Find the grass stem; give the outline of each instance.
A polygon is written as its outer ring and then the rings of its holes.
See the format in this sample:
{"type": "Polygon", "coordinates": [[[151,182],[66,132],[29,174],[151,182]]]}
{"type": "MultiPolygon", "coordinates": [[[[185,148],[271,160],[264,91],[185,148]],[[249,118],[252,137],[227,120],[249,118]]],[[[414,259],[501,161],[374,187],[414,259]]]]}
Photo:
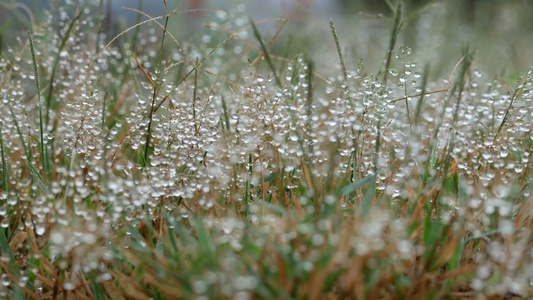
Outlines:
{"type": "Polygon", "coordinates": [[[332,34],[333,35],[339,58],[339,61],[341,65],[343,75],[345,80],[349,79],[348,78],[348,74],[345,62],[343,56],[341,47],[339,42],[339,38],[335,27],[332,19],[330,19],[330,27],[332,34]]]}
{"type": "Polygon", "coordinates": [[[385,63],[385,68],[383,82],[385,88],[386,85],[391,62],[398,35],[400,31],[402,24],[402,0],[399,0],[396,7],[394,11],[395,16],[394,17],[394,23],[393,25],[388,48],[385,63]]]}
{"type": "Polygon", "coordinates": [[[39,112],[39,117],[40,139],[41,163],[43,172],[47,172],[46,168],[45,145],[44,139],[43,118],[42,114],[41,91],[40,86],[39,75],[36,57],[35,50],[31,33],[28,29],[28,34],[29,38],[33,64],[37,93],[39,112]]]}
{"type": "Polygon", "coordinates": [[[281,82],[277,74],[276,70],[274,66],[268,50],[264,43],[259,31],[255,23],[250,16],[249,19],[251,25],[253,29],[254,35],[259,42],[264,55],[268,65],[270,68],[273,74],[276,83],[279,88],[281,86],[281,82]]]}
{"type": "Polygon", "coordinates": [[[0,148],[1,152],[0,152],[2,164],[2,183],[3,190],[7,193],[9,190],[9,170],[6,161],[6,156],[4,148],[3,137],[3,123],[4,122],[0,121],[0,148]]]}

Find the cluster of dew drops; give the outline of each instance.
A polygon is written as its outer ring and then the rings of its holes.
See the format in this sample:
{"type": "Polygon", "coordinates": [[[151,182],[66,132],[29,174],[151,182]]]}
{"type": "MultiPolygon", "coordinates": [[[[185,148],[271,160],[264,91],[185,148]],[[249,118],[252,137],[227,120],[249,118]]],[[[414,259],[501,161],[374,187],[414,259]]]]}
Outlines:
{"type": "MultiPolygon", "coordinates": [[[[262,177],[284,173],[290,183],[286,188],[311,214],[315,208],[309,200],[314,197],[312,187],[299,188],[305,182],[302,165],[307,164],[317,181],[348,176],[354,181],[375,175],[377,191],[392,202],[408,198],[408,191],[421,185],[420,178],[428,161],[430,144],[436,139],[434,153],[442,153],[453,139],[451,154],[461,175],[467,196],[463,207],[452,197],[443,196],[439,201],[450,207],[450,215],[473,213],[477,220],[466,225],[475,234],[480,234],[494,212],[510,217],[517,209],[506,199],[513,193],[512,186],[529,165],[533,112],[533,94],[531,72],[517,81],[517,96],[498,80],[492,80],[475,69],[469,72],[459,104],[455,95],[446,107],[447,92],[426,95],[423,103],[419,104],[422,73],[408,47],[399,46],[386,85],[381,77],[368,74],[361,63],[343,78],[338,70],[328,70],[336,76],[310,78],[309,64],[301,55],[289,63],[280,75],[280,87],[265,67],[261,73],[250,66],[244,44],[234,39],[217,48],[218,35],[203,35],[200,44],[183,45],[162,61],[163,69],[186,58],[193,60],[212,54],[200,68],[224,76],[232,84],[199,71],[196,88],[192,76],[178,87],[170,72],[157,71],[159,32],[155,26],[140,32],[138,48],[124,42],[123,49],[133,49],[146,70],[157,82],[160,92],[152,99],[153,87],[139,71],[129,51],[121,51],[114,43],[100,54],[106,37],[95,33],[97,19],[85,14],[75,26],[61,54],[58,47],[72,16],[66,7],[57,8],[59,21],[48,12],[46,25],[34,32],[36,53],[43,74],[51,74],[56,56],[60,57],[53,83],[53,109],[45,112],[44,141],[53,169],[44,177],[49,187],[46,193],[26,167],[28,161],[43,172],[39,155],[39,102],[35,95],[33,68],[28,53],[10,47],[0,59],[0,81],[8,81],[0,87],[3,145],[9,150],[10,190],[1,192],[0,212],[3,229],[13,225],[7,216],[15,211],[24,216],[17,226],[19,231],[33,226],[38,237],[51,239],[51,256],[72,257],[58,264],[62,268],[74,266],[85,272],[97,271],[102,280],[110,279],[106,263],[113,255],[98,243],[124,225],[137,225],[147,216],[157,219],[161,209],[179,219],[197,211],[217,209],[225,201],[248,204],[250,222],[260,223],[255,205],[264,200],[262,177]],[[149,142],[152,149],[147,166],[142,168],[138,161],[146,147],[146,135],[152,103],[164,103],[153,116],[149,142]],[[414,125],[416,105],[422,105],[418,124],[414,125]],[[317,86],[310,101],[309,83],[317,86]],[[123,72],[133,72],[134,78],[123,79],[123,72]],[[189,204],[187,208],[179,205],[182,201],[189,204]],[[441,130],[434,135],[437,124],[441,130]]],[[[230,218],[206,223],[221,229],[221,243],[228,242],[237,250],[240,246],[238,239],[227,237],[243,228],[241,221],[230,218]]],[[[232,14],[243,15],[244,8],[239,6],[227,14],[218,13],[211,27],[220,26],[234,32],[247,25],[246,17],[228,17],[232,14]]],[[[443,89],[453,84],[454,76],[449,80],[427,84],[427,90],[443,89]]],[[[350,206],[349,200],[326,195],[327,203],[350,206]]],[[[515,230],[513,222],[501,222],[501,231],[511,235],[515,230]]],[[[495,260],[505,260],[507,253],[495,247],[491,254],[495,260]]],[[[1,274],[2,286],[10,286],[8,274],[1,274]]],[[[44,95],[48,92],[48,78],[41,78],[44,95]]],[[[315,235],[315,243],[333,238],[315,235]]],[[[267,194],[276,192],[277,186],[269,184],[267,194]]],[[[530,198],[530,191],[526,188],[521,197],[530,198]]],[[[24,270],[21,285],[31,270],[24,270]]],[[[66,281],[64,289],[73,289],[72,284],[66,281]]],[[[186,64],[183,74],[194,70],[186,64]]],[[[246,39],[249,33],[242,31],[239,37],[246,39]]],[[[483,281],[485,272],[480,272],[479,282],[483,281]]],[[[28,249],[20,249],[18,255],[23,255],[28,249]]]]}

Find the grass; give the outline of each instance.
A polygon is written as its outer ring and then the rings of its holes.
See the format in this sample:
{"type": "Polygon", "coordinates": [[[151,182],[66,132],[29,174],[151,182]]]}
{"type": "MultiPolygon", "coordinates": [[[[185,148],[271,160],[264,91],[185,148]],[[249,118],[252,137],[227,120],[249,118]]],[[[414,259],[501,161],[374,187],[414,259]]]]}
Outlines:
{"type": "MultiPolygon", "coordinates": [[[[211,21],[205,30],[196,32],[202,42],[184,40],[173,30],[172,21],[185,15],[164,0],[166,15],[153,18],[143,12],[140,0],[136,26],[122,28],[116,37],[104,36],[103,0],[79,6],[51,4],[59,19],[47,18],[44,24],[34,24],[28,35],[20,34],[20,44],[4,43],[0,49],[1,111],[0,132],[1,168],[0,217],[0,297],[12,299],[174,299],[178,298],[299,299],[395,299],[528,298],[533,295],[532,208],[531,164],[533,103],[531,69],[513,82],[478,71],[477,58],[485,49],[456,51],[446,57],[436,56],[420,69],[416,52],[400,42],[407,27],[433,9],[428,5],[413,13],[407,2],[385,1],[390,10],[384,48],[372,48],[381,54],[378,64],[353,58],[349,45],[358,41],[330,22],[323,41],[329,51],[312,51],[290,24],[300,22],[299,5],[282,19],[254,20],[238,6],[227,11],[206,11],[211,21]],[[442,65],[447,60],[451,73],[444,83],[433,67],[442,65]]],[[[6,25],[0,24],[3,40],[10,39],[6,25]]]]}

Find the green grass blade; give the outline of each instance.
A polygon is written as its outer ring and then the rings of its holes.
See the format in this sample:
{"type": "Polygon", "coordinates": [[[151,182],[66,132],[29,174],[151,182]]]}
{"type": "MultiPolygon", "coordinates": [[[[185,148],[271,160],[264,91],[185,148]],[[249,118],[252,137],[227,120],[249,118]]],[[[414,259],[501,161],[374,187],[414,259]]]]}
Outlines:
{"type": "Polygon", "coordinates": [[[48,193],[48,187],[43,178],[40,174],[39,172],[33,165],[30,161],[27,161],[27,164],[30,169],[31,173],[34,178],[38,180],[40,186],[43,191],[43,192],[48,193]]]}
{"type": "Polygon", "coordinates": [[[6,30],[9,26],[11,22],[11,19],[8,19],[0,29],[0,58],[3,54],[3,36],[6,30]]]}
{"type": "Polygon", "coordinates": [[[312,111],[314,99],[314,91],[313,78],[314,64],[312,60],[308,58],[307,67],[307,84],[308,82],[307,91],[307,97],[305,105],[306,105],[306,111],[307,119],[306,126],[309,133],[313,131],[312,124],[312,111]]]}
{"type": "Polygon", "coordinates": [[[39,111],[39,117],[40,139],[41,162],[44,173],[47,171],[46,166],[45,148],[44,137],[43,120],[42,111],[41,94],[38,69],[36,58],[34,46],[31,33],[28,29],[28,34],[29,38],[33,64],[35,76],[37,92],[39,111]]]}
{"type": "MultiPolygon", "coordinates": [[[[80,8],[78,12],[72,20],[67,28],[64,36],[63,36],[54,61],[51,73],[50,80],[48,88],[48,94],[46,100],[46,118],[45,123],[48,127],[49,120],[49,116],[52,103],[53,87],[54,79],[60,59],[60,56],[70,36],[70,34],[77,20],[83,15],[84,9],[80,8]]],[[[32,48],[33,50],[33,45],[32,48]]],[[[36,64],[35,67],[36,69],[36,64]]]]}
{"type": "Polygon", "coordinates": [[[414,121],[415,126],[418,125],[420,119],[420,115],[422,110],[423,102],[426,91],[427,84],[427,80],[429,75],[429,65],[426,65],[424,69],[424,70],[421,87],[421,93],[417,103],[415,114],[414,121]]]}
{"type": "Polygon", "coordinates": [[[386,85],[389,71],[391,62],[398,35],[402,25],[402,0],[399,0],[395,10],[394,11],[395,14],[394,23],[391,34],[387,53],[386,58],[385,66],[384,79],[383,77],[384,87],[386,85]]]}
{"type": "Polygon", "coordinates": [[[13,118],[14,123],[22,145],[26,156],[27,160],[31,160],[32,158],[31,152],[29,151],[25,141],[21,130],[20,127],[13,110],[11,106],[11,105],[8,104],[8,107],[10,111],[13,118]]]}
{"type": "Polygon", "coordinates": [[[6,270],[11,274],[18,279],[20,275],[20,270],[18,265],[16,262],[15,258],[8,240],[7,239],[5,233],[3,229],[0,229],[0,248],[2,251],[2,257],[6,257],[10,260],[8,264],[9,270],[6,270]]]}
{"type": "MultiPolygon", "coordinates": [[[[452,122],[454,125],[458,122],[459,109],[462,98],[462,95],[465,87],[467,74],[470,67],[472,63],[473,57],[473,53],[467,46],[463,50],[463,61],[461,66],[461,71],[454,85],[455,85],[458,90],[456,105],[452,122]]],[[[510,104],[512,105],[513,100],[510,104]]]]}
{"type": "Polygon", "coordinates": [[[337,190],[335,194],[339,197],[350,194],[359,189],[369,184],[374,180],[375,180],[374,176],[370,175],[362,179],[352,182],[345,186],[338,189],[337,190]]]}
{"type": "Polygon", "coordinates": [[[0,148],[1,152],[0,152],[2,164],[2,184],[4,192],[8,192],[9,190],[9,170],[6,161],[5,156],[6,158],[5,153],[3,141],[3,125],[1,121],[0,122],[0,148]]]}
{"type": "Polygon", "coordinates": [[[272,203],[267,202],[263,202],[262,205],[270,210],[279,214],[280,215],[284,215],[286,214],[286,210],[283,206],[274,204],[272,203]]]}
{"type": "Polygon", "coordinates": [[[502,128],[506,124],[508,117],[510,111],[520,91],[521,89],[522,91],[523,84],[521,84],[521,81],[526,81],[528,77],[523,78],[519,78],[517,83],[517,87],[514,91],[509,104],[506,110],[503,118],[494,136],[493,140],[495,141],[500,133],[502,128]]]}
{"type": "Polygon", "coordinates": [[[281,83],[274,66],[266,45],[264,43],[259,31],[255,23],[252,19],[250,16],[249,19],[253,29],[254,35],[259,42],[264,55],[268,65],[270,68],[273,74],[276,83],[279,88],[281,85],[281,83]]]}
{"type": "Polygon", "coordinates": [[[198,87],[198,68],[199,64],[198,61],[198,57],[196,60],[194,71],[194,78],[193,97],[192,109],[193,111],[193,116],[195,131],[197,134],[198,130],[196,120],[196,103],[198,87]]]}
{"type": "Polygon", "coordinates": [[[336,29],[332,20],[331,18],[330,20],[330,27],[332,34],[333,35],[337,50],[344,78],[346,80],[348,79],[348,75],[347,70],[343,56],[341,46],[340,48],[339,38],[337,34],[336,29]]]}
{"type": "Polygon", "coordinates": [[[221,100],[221,102],[223,110],[225,125],[226,131],[229,132],[230,132],[230,124],[228,111],[226,102],[224,97],[222,95],[221,100]]]}
{"type": "Polygon", "coordinates": [[[205,258],[207,265],[213,265],[216,261],[216,249],[211,236],[209,234],[205,229],[202,219],[196,218],[192,222],[196,232],[198,247],[198,252],[199,256],[205,258]]]}

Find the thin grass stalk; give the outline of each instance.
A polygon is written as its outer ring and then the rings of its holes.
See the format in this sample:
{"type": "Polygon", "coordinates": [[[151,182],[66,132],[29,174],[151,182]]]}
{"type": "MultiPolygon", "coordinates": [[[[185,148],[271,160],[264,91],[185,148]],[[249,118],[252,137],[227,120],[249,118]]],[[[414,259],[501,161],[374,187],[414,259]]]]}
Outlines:
{"type": "Polygon", "coordinates": [[[164,102],[166,102],[167,99],[170,99],[170,96],[183,82],[194,72],[195,68],[194,68],[182,78],[181,79],[174,87],[159,103],[155,108],[153,113],[157,112],[157,111],[164,102]]]}
{"type": "Polygon", "coordinates": [[[281,84],[281,83],[274,66],[270,55],[267,48],[264,43],[259,31],[255,23],[252,19],[253,18],[249,17],[249,20],[253,29],[254,35],[259,42],[264,55],[268,65],[272,72],[276,83],[279,88],[281,84]]]}
{"type": "Polygon", "coordinates": [[[399,0],[397,4],[396,8],[394,12],[395,14],[394,23],[391,34],[387,53],[385,65],[385,69],[383,81],[385,87],[387,82],[391,61],[398,35],[402,25],[401,18],[402,20],[402,0],[399,0]]]}
{"type": "MultiPolygon", "coordinates": [[[[131,50],[133,53],[135,49],[134,48],[136,44],[138,36],[140,32],[140,27],[136,27],[132,37],[130,50],[131,50]]],[[[141,12],[143,8],[143,0],[139,0],[138,3],[138,9],[137,15],[136,24],[140,23],[142,19],[142,15],[141,12]]]]}
{"type": "Polygon", "coordinates": [[[221,102],[223,110],[225,125],[227,126],[225,126],[228,133],[230,132],[230,127],[229,116],[226,102],[224,97],[222,95],[221,100],[221,102]]]}
{"type": "MultiPolygon", "coordinates": [[[[105,118],[106,106],[106,101],[107,97],[104,96],[104,101],[102,112],[102,129],[105,132],[102,143],[104,145],[103,148],[103,153],[102,158],[103,162],[102,167],[104,173],[102,177],[103,177],[103,182],[102,184],[105,188],[105,193],[109,192],[108,191],[109,176],[108,159],[108,149],[107,145],[109,144],[110,131],[106,129],[106,122],[105,118]]],[[[72,154],[73,157],[76,154],[72,154]]],[[[67,195],[67,193],[64,194],[67,195]]],[[[70,165],[69,168],[70,170],[70,165]]]]}
{"type": "Polygon", "coordinates": [[[414,121],[414,125],[416,126],[419,124],[422,108],[424,101],[424,96],[426,95],[427,81],[429,75],[429,71],[430,69],[429,64],[426,64],[425,69],[424,67],[424,72],[422,80],[420,97],[419,97],[416,108],[415,112],[414,121]]]}
{"type": "MultiPolygon", "coordinates": [[[[464,48],[464,59],[462,63],[462,66],[460,74],[455,84],[458,89],[456,105],[452,122],[452,129],[456,126],[458,120],[459,110],[460,104],[462,99],[462,95],[466,81],[466,77],[469,69],[471,65],[473,56],[472,52],[468,48],[464,48]]],[[[443,171],[445,176],[450,165],[451,155],[451,150],[453,147],[455,140],[455,134],[452,134],[449,144],[447,148],[448,152],[445,158],[444,166],[443,171]]]]}
{"type": "MultiPolygon", "coordinates": [[[[68,198],[68,197],[70,185],[70,177],[66,176],[65,180],[64,195],[64,203],[66,203],[68,208],[73,208],[72,198],[70,202],[68,198]]],[[[74,165],[76,156],[76,152],[75,151],[71,151],[71,158],[70,163],[67,164],[67,172],[70,172],[74,165]]],[[[104,160],[104,165],[106,162],[106,160],[104,160]]],[[[107,184],[103,186],[107,187],[107,184]]]]}
{"type": "Polygon", "coordinates": [[[20,275],[20,269],[17,263],[12,250],[9,243],[6,235],[4,229],[0,229],[0,248],[5,259],[0,260],[0,266],[3,272],[7,272],[9,274],[13,274],[17,279],[20,275]]]}
{"type": "MultiPolygon", "coordinates": [[[[351,156],[351,170],[350,181],[353,183],[360,179],[359,174],[359,159],[358,161],[359,144],[357,136],[355,132],[352,128],[352,132],[354,136],[353,141],[353,150],[351,156]]],[[[357,191],[353,191],[353,195],[351,192],[348,196],[348,200],[353,204],[355,203],[354,199],[357,194],[357,191]]]]}
{"type": "Polygon", "coordinates": [[[33,64],[36,84],[38,101],[39,113],[40,140],[41,160],[42,167],[43,171],[46,171],[45,156],[44,132],[43,125],[42,107],[41,98],[41,94],[38,70],[34,46],[31,33],[28,29],[28,34],[29,38],[33,64]]]}
{"type": "MultiPolygon", "coordinates": [[[[409,124],[410,128],[412,128],[409,105],[409,99],[410,97],[408,91],[408,84],[404,83],[406,84],[403,84],[404,88],[405,100],[406,111],[408,124],[409,124]]],[[[402,51],[402,57],[403,73],[405,73],[401,76],[406,76],[405,59],[405,54],[403,54],[403,49],[402,51]]]]}
{"type": "Polygon", "coordinates": [[[250,214],[249,207],[249,201],[253,201],[252,197],[250,189],[251,189],[250,178],[254,177],[253,176],[253,158],[251,153],[249,153],[248,158],[248,162],[249,166],[248,171],[248,176],[250,176],[246,179],[244,203],[245,203],[245,216],[248,217],[249,212],[250,214]]]}
{"type": "MultiPolygon", "coordinates": [[[[311,195],[315,197],[317,193],[317,185],[314,178],[312,165],[309,158],[309,149],[306,149],[303,137],[299,131],[296,131],[297,140],[303,153],[302,165],[304,176],[307,179],[308,187],[311,191],[311,195]]],[[[312,78],[313,70],[314,67],[312,62],[308,60],[308,87],[306,103],[306,111],[308,120],[310,120],[312,111],[313,91],[308,88],[313,86],[311,82],[312,78]]],[[[296,117],[293,111],[289,109],[289,114],[291,118],[291,122],[296,125],[296,117]]],[[[280,190],[283,195],[284,193],[284,188],[280,185],[280,190]]],[[[318,207],[318,202],[314,201],[314,205],[318,207]]],[[[297,72],[296,67],[292,72],[297,72]]],[[[287,104],[288,103],[292,99],[287,99],[287,104]]],[[[318,213],[318,208],[314,213],[318,213]]],[[[284,172],[282,169],[282,176],[284,172]]],[[[293,78],[297,78],[295,75],[293,78]]]]}
{"type": "Polygon", "coordinates": [[[288,22],[292,19],[295,14],[299,9],[303,2],[302,0],[298,0],[295,7],[294,8],[288,16],[288,17],[285,18],[282,24],[278,29],[274,35],[271,39],[268,44],[268,48],[269,47],[272,45],[279,35],[288,22]]]}
{"type": "MultiPolygon", "coordinates": [[[[283,55],[284,58],[288,57],[290,53],[290,49],[292,42],[293,38],[289,34],[289,36],[285,45],[285,51],[283,55]]],[[[283,73],[286,69],[286,61],[284,60],[282,60],[279,67],[279,74],[283,74],[283,73]]]]}
{"type": "Polygon", "coordinates": [[[198,85],[198,57],[196,60],[196,66],[194,69],[194,78],[193,97],[193,101],[192,105],[193,115],[194,122],[195,132],[198,133],[198,130],[196,120],[196,104],[198,85]]]}
{"type": "Polygon", "coordinates": [[[160,81],[162,74],[162,69],[161,71],[162,65],[163,50],[165,40],[165,36],[166,36],[169,19],[168,10],[167,11],[166,0],[165,2],[165,10],[167,14],[167,17],[165,18],[165,22],[163,30],[162,38],[160,47],[160,51],[159,56],[157,68],[158,72],[158,77],[157,75],[158,81],[159,82],[160,81]]]}
{"type": "Polygon", "coordinates": [[[31,161],[32,157],[31,153],[28,149],[28,148],[24,139],[24,137],[20,128],[17,120],[11,105],[8,104],[8,107],[10,111],[13,118],[13,121],[17,130],[17,132],[21,141],[24,151],[25,154],[27,159],[31,161]]]}
{"type": "Polygon", "coordinates": [[[330,20],[330,27],[336,46],[338,55],[344,78],[346,81],[348,78],[348,74],[345,62],[343,56],[341,47],[339,42],[339,38],[335,27],[333,22],[331,18],[330,20]]]}
{"type": "MultiPolygon", "coordinates": [[[[161,70],[162,64],[161,66],[162,59],[164,42],[167,31],[167,28],[169,19],[168,10],[167,12],[167,16],[165,20],[165,26],[164,24],[162,39],[160,48],[160,52],[157,69],[158,71],[156,85],[152,82],[154,90],[151,105],[149,117],[149,122],[147,130],[146,138],[146,142],[144,154],[144,160],[145,164],[148,164],[148,155],[150,143],[151,133],[151,126],[152,126],[155,103],[157,95],[158,87],[161,83],[161,78],[162,74],[161,70]]],[[[166,1],[165,2],[165,10],[167,10],[166,1]]],[[[144,72],[146,76],[148,76],[146,72],[144,72]]]]}
{"type": "Polygon", "coordinates": [[[43,192],[48,193],[48,187],[45,181],[33,164],[29,161],[26,161],[26,163],[30,170],[30,172],[33,178],[38,181],[43,192]]]}
{"type": "Polygon", "coordinates": [[[146,76],[153,88],[153,94],[152,99],[151,108],[149,116],[149,122],[147,130],[146,139],[145,151],[143,156],[142,157],[144,160],[144,166],[146,166],[148,155],[149,146],[151,130],[152,121],[152,117],[154,112],[154,107],[155,101],[157,94],[157,87],[156,85],[150,77],[142,66],[141,64],[133,53],[132,54],[132,55],[136,61],[139,67],[142,71],[145,76],[146,76]]]}
{"type": "Polygon", "coordinates": [[[48,94],[46,100],[46,118],[45,123],[48,127],[50,110],[52,101],[51,101],[53,93],[53,88],[54,78],[56,73],[60,58],[60,56],[64,48],[72,30],[76,21],[80,18],[83,13],[84,9],[81,8],[70,23],[68,27],[64,37],[62,39],[55,58],[54,61],[50,77],[50,80],[48,88],[48,94]]]}
{"type": "Polygon", "coordinates": [[[308,59],[307,66],[307,79],[308,83],[307,90],[306,108],[307,120],[306,124],[308,132],[310,133],[312,129],[312,111],[314,87],[313,84],[313,76],[314,64],[312,60],[308,59]]]}
{"type": "Polygon", "coordinates": [[[456,80],[456,84],[458,87],[458,91],[456,105],[453,118],[452,124],[454,127],[457,122],[459,109],[462,98],[462,93],[463,93],[466,81],[466,76],[471,65],[473,56],[472,52],[467,48],[466,47],[463,51],[464,59],[462,65],[461,71],[457,82],[456,80]]]}
{"type": "Polygon", "coordinates": [[[107,95],[104,95],[104,97],[102,107],[101,120],[101,124],[102,130],[104,130],[106,126],[106,120],[105,116],[106,114],[107,98],[108,98],[107,95]]]}
{"type": "Polygon", "coordinates": [[[2,184],[4,192],[9,192],[9,172],[5,157],[5,154],[3,140],[3,123],[4,122],[0,121],[0,146],[1,154],[0,152],[2,164],[2,176],[3,184],[2,184]]]}
{"type": "Polygon", "coordinates": [[[514,102],[518,96],[519,92],[521,91],[523,87],[523,83],[519,82],[521,81],[526,82],[529,74],[524,78],[518,82],[517,87],[514,91],[510,101],[509,105],[506,110],[503,118],[502,121],[495,134],[493,140],[494,141],[496,140],[503,127],[506,123],[508,118],[509,113],[514,103],[514,102]]]}
{"type": "MultiPolygon", "coordinates": [[[[362,210],[361,209],[362,216],[367,215],[372,205],[376,190],[378,170],[379,154],[380,149],[381,133],[381,121],[382,123],[381,116],[378,118],[376,139],[374,153],[374,164],[373,168],[372,181],[370,186],[364,196],[362,210]]],[[[379,206],[381,206],[384,198],[382,196],[379,206]]]]}
{"type": "Polygon", "coordinates": [[[103,12],[104,0],[100,0],[99,2],[98,9],[98,18],[97,33],[95,47],[95,53],[98,53],[98,51],[101,33],[102,33],[104,25],[104,14],[103,12]]]}
{"type": "Polygon", "coordinates": [[[459,86],[463,84],[466,73],[471,62],[467,62],[466,55],[461,60],[461,64],[462,68],[459,75],[452,86],[448,89],[449,95],[445,101],[435,127],[434,133],[429,147],[429,151],[427,159],[426,168],[426,172],[425,177],[429,176],[429,169],[433,162],[435,154],[437,144],[438,140],[438,135],[440,131],[446,110],[448,106],[459,86]]]}
{"type": "Polygon", "coordinates": [[[6,30],[9,26],[11,22],[10,18],[0,29],[0,57],[2,57],[3,53],[3,36],[6,30]]]}

